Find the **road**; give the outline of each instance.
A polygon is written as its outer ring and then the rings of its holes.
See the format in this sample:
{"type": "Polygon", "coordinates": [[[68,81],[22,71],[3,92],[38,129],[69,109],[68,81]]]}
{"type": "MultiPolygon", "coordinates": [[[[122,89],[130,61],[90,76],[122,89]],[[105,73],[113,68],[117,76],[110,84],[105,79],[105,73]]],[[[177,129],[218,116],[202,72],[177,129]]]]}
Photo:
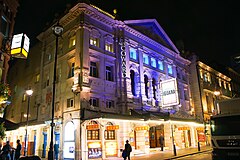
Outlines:
{"type": "Polygon", "coordinates": [[[179,160],[212,160],[211,153],[212,152],[204,152],[206,153],[202,153],[188,156],[176,159],[179,160]]]}

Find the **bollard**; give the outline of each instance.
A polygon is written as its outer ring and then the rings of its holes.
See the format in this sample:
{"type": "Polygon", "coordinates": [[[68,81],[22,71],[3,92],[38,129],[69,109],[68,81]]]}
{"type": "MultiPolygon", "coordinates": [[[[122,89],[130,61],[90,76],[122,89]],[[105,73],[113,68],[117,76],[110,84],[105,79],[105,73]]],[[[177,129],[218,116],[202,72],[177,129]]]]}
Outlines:
{"type": "Polygon", "coordinates": [[[200,142],[198,142],[198,151],[200,151],[200,142]]]}

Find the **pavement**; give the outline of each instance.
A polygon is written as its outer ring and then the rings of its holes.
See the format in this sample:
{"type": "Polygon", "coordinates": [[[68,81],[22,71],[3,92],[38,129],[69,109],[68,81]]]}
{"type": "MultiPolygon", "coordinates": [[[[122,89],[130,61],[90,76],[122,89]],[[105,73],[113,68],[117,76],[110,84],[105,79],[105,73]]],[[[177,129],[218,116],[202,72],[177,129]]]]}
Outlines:
{"type": "MultiPolygon", "coordinates": [[[[131,160],[171,160],[184,157],[187,156],[201,153],[208,152],[212,151],[212,148],[209,146],[204,146],[200,148],[200,151],[198,151],[198,148],[190,148],[180,149],[176,150],[176,156],[174,156],[174,154],[172,150],[170,150],[160,151],[160,149],[150,153],[151,154],[145,155],[131,155],[131,160]]],[[[106,158],[108,159],[103,159],[106,160],[123,160],[123,158],[106,158]]]]}
{"type": "MultiPolygon", "coordinates": [[[[176,152],[176,156],[174,156],[174,152],[171,150],[167,150],[161,151],[160,148],[150,152],[150,154],[133,155],[132,153],[131,158],[131,160],[173,160],[179,158],[181,158],[187,156],[201,153],[208,152],[212,151],[212,148],[209,146],[202,146],[200,149],[200,151],[198,151],[198,148],[193,148],[177,149],[176,152]]],[[[101,159],[104,160],[123,160],[123,158],[121,157],[118,158],[114,157],[115,158],[111,158],[101,159]]],[[[47,160],[47,157],[46,159],[42,158],[42,160],[47,160]]]]}

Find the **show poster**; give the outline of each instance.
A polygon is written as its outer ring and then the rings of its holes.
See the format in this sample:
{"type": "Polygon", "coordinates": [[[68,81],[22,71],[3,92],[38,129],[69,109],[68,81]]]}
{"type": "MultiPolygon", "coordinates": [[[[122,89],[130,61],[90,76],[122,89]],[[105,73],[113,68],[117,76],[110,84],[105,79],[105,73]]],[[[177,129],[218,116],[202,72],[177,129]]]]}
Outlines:
{"type": "Polygon", "coordinates": [[[89,159],[100,158],[102,157],[102,155],[101,142],[89,142],[88,145],[88,157],[89,159]]]}

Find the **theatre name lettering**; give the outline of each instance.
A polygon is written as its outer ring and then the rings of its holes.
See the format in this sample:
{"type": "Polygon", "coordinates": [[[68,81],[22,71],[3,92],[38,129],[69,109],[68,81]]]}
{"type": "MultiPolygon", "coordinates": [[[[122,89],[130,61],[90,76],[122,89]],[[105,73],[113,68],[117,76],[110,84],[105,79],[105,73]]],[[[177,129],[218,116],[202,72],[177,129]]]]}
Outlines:
{"type": "Polygon", "coordinates": [[[163,96],[171,95],[169,94],[175,94],[176,91],[174,90],[166,90],[168,91],[163,91],[162,95],[163,93],[163,96]]]}

